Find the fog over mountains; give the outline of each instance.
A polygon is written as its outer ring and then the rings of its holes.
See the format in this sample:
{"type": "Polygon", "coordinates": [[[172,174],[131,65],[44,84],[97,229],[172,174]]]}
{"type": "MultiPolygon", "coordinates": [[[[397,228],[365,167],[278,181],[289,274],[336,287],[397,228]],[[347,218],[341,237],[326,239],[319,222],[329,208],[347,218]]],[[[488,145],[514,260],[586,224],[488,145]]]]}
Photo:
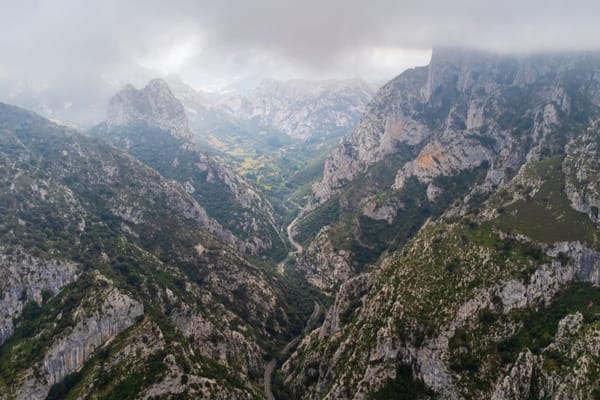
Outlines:
{"type": "Polygon", "coordinates": [[[306,400],[471,399],[522,400],[600,399],[600,58],[599,4],[589,1],[382,1],[278,2],[272,1],[117,1],[91,2],[26,0],[1,8],[0,62],[0,400],[43,399],[228,399],[306,400]]]}
{"type": "Polygon", "coordinates": [[[600,44],[595,15],[600,11],[595,1],[577,0],[572,2],[531,0],[481,3],[473,0],[462,0],[452,3],[434,0],[425,2],[381,0],[367,8],[359,1],[288,3],[284,7],[271,0],[261,0],[250,5],[238,0],[229,0],[222,4],[205,1],[178,0],[172,7],[155,0],[143,3],[108,0],[88,7],[73,0],[59,0],[51,4],[35,0],[4,4],[0,22],[5,33],[0,40],[3,55],[0,67],[0,95],[3,100],[33,109],[49,117],[69,120],[98,122],[105,103],[118,89],[129,82],[139,88],[151,79],[176,73],[195,88],[212,91],[249,79],[256,83],[262,79],[307,79],[311,80],[361,78],[371,82],[389,80],[407,68],[428,63],[431,47],[443,46],[481,48],[503,51],[561,51],[593,49],[600,44]]]}

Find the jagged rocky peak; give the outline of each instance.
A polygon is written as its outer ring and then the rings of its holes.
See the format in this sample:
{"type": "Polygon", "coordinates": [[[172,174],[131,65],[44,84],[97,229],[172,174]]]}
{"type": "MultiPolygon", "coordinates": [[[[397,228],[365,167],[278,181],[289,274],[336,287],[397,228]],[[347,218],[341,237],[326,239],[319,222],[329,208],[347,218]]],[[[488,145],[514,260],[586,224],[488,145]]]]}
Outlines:
{"type": "MultiPolygon", "coordinates": [[[[468,211],[470,203],[479,196],[484,197],[505,186],[526,163],[564,154],[566,145],[575,140],[570,152],[568,195],[575,208],[588,214],[592,220],[597,221],[598,199],[580,189],[582,182],[588,182],[595,167],[586,167],[583,173],[576,165],[588,165],[592,148],[582,152],[577,140],[600,115],[600,54],[592,52],[541,54],[499,54],[482,51],[444,48],[434,50],[430,64],[405,71],[382,87],[373,98],[356,129],[328,156],[324,166],[322,180],[313,186],[313,194],[297,223],[297,232],[306,249],[297,267],[312,281],[323,287],[343,282],[339,277],[355,274],[381,254],[375,249],[390,247],[391,243],[368,242],[374,235],[365,234],[386,221],[385,227],[399,234],[379,237],[409,239],[399,227],[407,221],[408,208],[418,213],[437,209],[434,219],[449,211],[459,214],[468,211]],[[423,197],[413,208],[408,198],[416,193],[423,197]],[[347,253],[350,240],[358,250],[347,253]],[[374,255],[365,263],[364,254],[369,252],[374,255]],[[355,210],[362,210],[360,219],[354,218],[355,210]],[[448,182],[461,182],[460,188],[448,182]],[[445,208],[454,203],[451,211],[445,208]],[[311,221],[324,221],[316,225],[311,221]]],[[[425,220],[417,218],[414,226],[420,226],[425,220]]]]}
{"type": "Polygon", "coordinates": [[[161,79],[153,79],[142,89],[137,89],[131,85],[127,85],[110,100],[106,122],[109,128],[121,127],[141,123],[164,130],[177,137],[190,138],[192,134],[183,105],[173,94],[167,83],[161,79]]]}
{"type": "Polygon", "coordinates": [[[520,78],[518,71],[519,59],[514,56],[509,56],[483,51],[448,48],[439,48],[433,50],[431,60],[427,70],[427,81],[423,91],[425,101],[429,100],[437,89],[453,85],[458,91],[463,92],[471,88],[477,83],[481,84],[494,82],[504,84],[517,83],[520,78]]]}
{"type": "Polygon", "coordinates": [[[367,83],[359,79],[349,79],[347,80],[325,80],[321,81],[295,80],[282,81],[276,80],[264,80],[247,96],[226,96],[217,102],[217,108],[242,119],[255,119],[265,126],[269,126],[287,134],[292,137],[302,139],[309,139],[313,137],[338,136],[347,132],[357,124],[373,94],[373,88],[367,83]]]}
{"type": "Polygon", "coordinates": [[[558,133],[557,127],[568,125],[579,116],[589,115],[590,107],[600,107],[600,80],[595,72],[600,65],[600,53],[498,54],[484,51],[444,48],[433,50],[430,65],[407,70],[381,88],[373,98],[355,131],[332,153],[326,163],[322,182],[314,186],[315,198],[312,204],[321,204],[341,188],[345,182],[351,181],[371,165],[406,150],[407,145],[416,150],[422,148],[417,157],[399,171],[395,187],[400,188],[407,177],[416,176],[425,183],[434,176],[447,175],[475,166],[484,160],[493,166],[488,182],[493,186],[503,182],[504,176],[501,170],[518,168],[524,161],[538,159],[543,152],[551,151],[549,136],[558,133]]]}
{"type": "Polygon", "coordinates": [[[262,81],[252,92],[252,96],[256,98],[264,97],[274,101],[287,99],[289,101],[296,101],[316,96],[330,92],[341,92],[351,90],[362,90],[371,95],[372,89],[368,83],[360,79],[331,80],[313,81],[300,79],[285,81],[271,79],[267,79],[262,81]]]}

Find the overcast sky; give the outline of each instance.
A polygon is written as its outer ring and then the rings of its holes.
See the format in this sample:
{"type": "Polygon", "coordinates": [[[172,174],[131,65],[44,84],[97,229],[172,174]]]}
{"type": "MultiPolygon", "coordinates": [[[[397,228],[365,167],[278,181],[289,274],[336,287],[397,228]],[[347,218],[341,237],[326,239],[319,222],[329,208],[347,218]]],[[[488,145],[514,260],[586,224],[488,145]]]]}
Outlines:
{"type": "Polygon", "coordinates": [[[427,64],[433,46],[475,47],[503,51],[544,51],[600,48],[600,0],[557,0],[511,1],[458,0],[418,1],[388,0],[309,0],[297,1],[275,0],[140,0],[136,1],[118,0],[0,0],[0,102],[17,99],[26,92],[43,93],[48,102],[78,103],[92,102],[127,82],[139,85],[149,78],[169,74],[177,74],[197,88],[213,89],[239,80],[263,77],[320,79],[338,77],[361,77],[373,81],[389,79],[408,67],[427,64]]]}

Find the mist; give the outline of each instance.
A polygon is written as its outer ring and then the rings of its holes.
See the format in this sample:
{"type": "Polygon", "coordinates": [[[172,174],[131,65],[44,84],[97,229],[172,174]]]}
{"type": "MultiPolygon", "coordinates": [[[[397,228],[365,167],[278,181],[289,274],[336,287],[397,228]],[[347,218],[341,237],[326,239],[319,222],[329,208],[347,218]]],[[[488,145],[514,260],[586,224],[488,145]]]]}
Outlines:
{"type": "Polygon", "coordinates": [[[502,1],[486,2],[467,0],[452,1],[405,1],[375,0],[368,3],[352,0],[285,2],[273,0],[237,1],[128,1],[108,0],[94,3],[71,0],[42,1],[28,0],[19,2],[4,1],[0,18],[4,33],[0,39],[0,101],[26,106],[51,117],[72,119],[85,124],[101,118],[107,99],[126,82],[141,85],[153,77],[175,74],[198,89],[215,90],[235,82],[265,78],[288,79],[294,78],[315,79],[360,77],[373,82],[389,79],[408,68],[428,63],[432,46],[469,47],[504,52],[536,52],[600,49],[600,28],[596,18],[600,13],[600,3],[593,1],[502,1]]]}

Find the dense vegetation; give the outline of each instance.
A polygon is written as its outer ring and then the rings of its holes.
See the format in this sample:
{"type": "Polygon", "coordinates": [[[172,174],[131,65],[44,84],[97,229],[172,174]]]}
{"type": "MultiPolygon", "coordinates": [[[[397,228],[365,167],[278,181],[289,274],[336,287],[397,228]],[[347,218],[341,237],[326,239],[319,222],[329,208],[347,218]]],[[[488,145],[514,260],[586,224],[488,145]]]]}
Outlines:
{"type": "Polygon", "coordinates": [[[271,243],[271,247],[264,252],[274,260],[281,260],[287,253],[287,247],[277,228],[270,223],[271,218],[270,211],[265,203],[245,191],[249,189],[245,183],[239,182],[219,165],[211,156],[202,153],[194,146],[159,129],[140,124],[117,128],[107,131],[101,126],[94,131],[94,135],[110,140],[120,146],[125,147],[130,154],[156,170],[166,178],[175,180],[192,188],[191,195],[206,209],[208,214],[236,236],[244,240],[253,237],[267,238],[271,243]],[[250,206],[245,206],[236,196],[248,196],[250,206]],[[239,189],[241,193],[235,194],[239,189]],[[253,225],[251,221],[256,221],[253,225]]]}
{"type": "Polygon", "coordinates": [[[66,138],[64,129],[14,109],[0,107],[0,118],[5,114],[0,140],[8,145],[0,147],[0,200],[0,235],[3,253],[15,257],[35,256],[39,260],[71,260],[77,263],[79,278],[56,295],[43,292],[43,303],[28,302],[16,323],[15,334],[0,347],[0,392],[18,383],[24,373],[41,362],[47,349],[73,328],[82,312],[93,312],[108,289],[113,288],[143,303],[145,315],[108,345],[96,351],[80,371],[69,376],[50,389],[49,398],[74,398],[93,384],[93,391],[109,398],[127,398],[163,378],[174,367],[164,358],[174,356],[176,366],[184,371],[190,390],[216,390],[220,387],[256,394],[262,371],[243,372],[236,366],[226,366],[193,351],[193,339],[182,335],[170,318],[184,310],[199,314],[218,329],[208,341],[216,344],[223,339],[219,330],[240,330],[249,341],[257,343],[265,354],[273,354],[288,340],[301,332],[319,294],[293,273],[280,277],[269,263],[244,257],[208,233],[179,207],[186,195],[182,189],[165,188],[158,174],[108,145],[76,134],[66,138]],[[128,343],[138,343],[142,335],[150,349],[157,339],[160,350],[122,360],[119,354],[128,343]],[[256,296],[255,282],[270,291],[259,295],[275,302],[273,312],[263,309],[262,299],[256,296]],[[120,212],[120,207],[135,203],[134,220],[120,212]],[[232,294],[219,286],[219,282],[233,282],[237,287],[232,294]],[[13,125],[9,123],[12,113],[19,115],[13,125]],[[198,375],[213,382],[197,383],[198,375]],[[165,293],[171,293],[172,299],[166,302],[165,293]]]}

